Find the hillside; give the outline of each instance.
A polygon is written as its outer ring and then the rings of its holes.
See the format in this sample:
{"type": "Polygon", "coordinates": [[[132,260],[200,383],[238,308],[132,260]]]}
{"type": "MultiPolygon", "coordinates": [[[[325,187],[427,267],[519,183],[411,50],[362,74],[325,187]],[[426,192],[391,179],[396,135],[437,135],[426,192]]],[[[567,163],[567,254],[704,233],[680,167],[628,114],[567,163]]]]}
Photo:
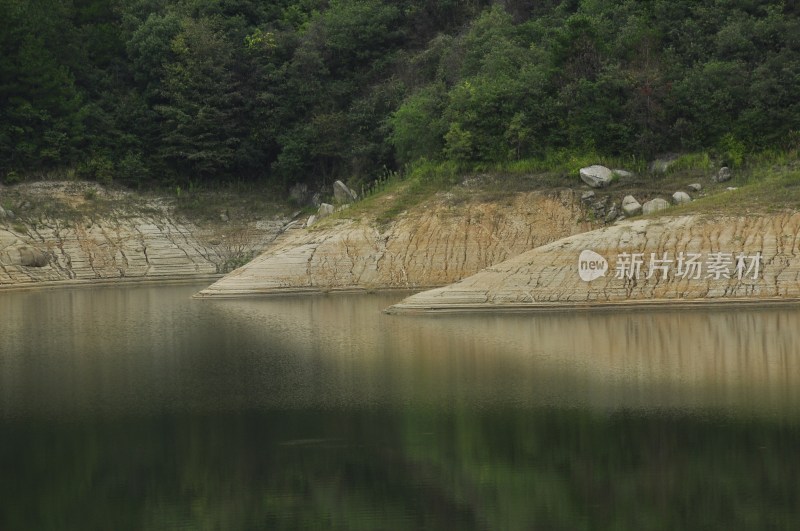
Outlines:
{"type": "Polygon", "coordinates": [[[771,268],[791,258],[800,193],[793,184],[799,180],[796,153],[782,166],[763,162],[739,169],[730,181],[716,182],[717,170],[685,167],[657,177],[631,175],[617,180],[606,188],[592,190],[573,175],[567,186],[529,188],[544,179],[543,175],[465,176],[458,185],[435,187],[412,181],[395,182],[384,191],[306,228],[287,232],[252,261],[199,293],[197,297],[230,297],[311,292],[393,289],[419,289],[447,285],[489,268],[471,289],[475,300],[493,299],[483,291],[518,289],[512,298],[498,297],[498,304],[553,302],[587,302],[655,298],[679,298],[724,295],[785,296],[795,288],[778,282],[790,282],[794,266],[787,263],[772,275],[771,268]],[[719,251],[761,253],[769,265],[759,279],[770,286],[744,291],[699,283],[652,286],[646,282],[589,293],[573,270],[580,254],[577,245],[613,256],[623,252],[677,252],[710,253],[719,251]],[[644,216],[610,218],[609,211],[621,209],[622,198],[633,194],[644,203],[657,198],[671,199],[675,191],[687,190],[695,197],[691,202],[644,216]],[[483,283],[499,267],[506,267],[506,274],[483,283]],[[517,185],[498,192],[497,179],[517,185]]]}
{"type": "Polygon", "coordinates": [[[222,182],[270,182],[286,192],[296,183],[325,188],[338,178],[358,190],[395,173],[406,176],[427,163],[457,165],[462,173],[480,172],[498,165],[521,167],[566,156],[625,156],[647,161],[661,153],[708,151],[725,165],[739,165],[745,155],[769,149],[793,149],[800,130],[800,7],[794,2],[759,0],[708,3],[683,0],[600,2],[587,0],[505,1],[356,0],[17,0],[0,2],[0,180],[8,185],[43,178],[121,183],[139,189],[199,186],[222,182]]]}

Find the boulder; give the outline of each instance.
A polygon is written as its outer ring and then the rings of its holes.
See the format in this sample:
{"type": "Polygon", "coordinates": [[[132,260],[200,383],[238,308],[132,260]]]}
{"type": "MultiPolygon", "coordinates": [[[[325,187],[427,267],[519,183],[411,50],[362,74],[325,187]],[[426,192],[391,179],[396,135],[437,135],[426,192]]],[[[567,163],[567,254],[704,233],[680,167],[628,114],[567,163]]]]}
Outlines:
{"type": "Polygon", "coordinates": [[[694,184],[689,184],[687,187],[688,190],[695,192],[700,192],[702,189],[702,185],[698,183],[692,183],[694,184]]]}
{"type": "Polygon", "coordinates": [[[337,203],[344,204],[353,202],[357,199],[357,195],[354,191],[348,188],[342,181],[338,180],[333,183],[334,198],[337,203]]]}
{"type": "Polygon", "coordinates": [[[669,202],[661,198],[656,198],[652,200],[645,203],[642,207],[642,211],[644,215],[652,214],[659,211],[668,209],[670,206],[669,202]]]}
{"type": "Polygon", "coordinates": [[[622,204],[622,210],[626,217],[630,217],[634,216],[642,212],[642,206],[632,195],[628,195],[623,199],[622,204]]]}
{"type": "Polygon", "coordinates": [[[724,165],[719,171],[717,175],[713,178],[714,182],[720,183],[729,181],[732,176],[730,168],[724,165]]]}
{"type": "Polygon", "coordinates": [[[580,169],[580,177],[585,183],[594,188],[600,188],[608,186],[612,181],[613,174],[612,174],[611,170],[606,167],[599,165],[594,165],[580,169]]]}
{"type": "Polygon", "coordinates": [[[314,194],[313,194],[311,199],[311,203],[314,207],[318,207],[322,204],[321,197],[320,193],[318,192],[314,194]]]}
{"type": "Polygon", "coordinates": [[[651,162],[649,166],[649,172],[656,174],[663,174],[667,173],[668,169],[681,157],[677,154],[668,154],[651,162]]]}
{"type": "Polygon", "coordinates": [[[587,191],[582,194],[581,198],[581,202],[588,203],[594,200],[594,199],[596,195],[594,191],[587,191]]]}
{"type": "Polygon", "coordinates": [[[619,217],[619,211],[616,204],[612,204],[612,205],[605,217],[603,221],[607,224],[611,223],[619,217]]]}
{"type": "Polygon", "coordinates": [[[284,231],[295,230],[302,228],[304,228],[304,224],[299,220],[294,220],[283,226],[282,230],[284,231]]]}
{"type": "Polygon", "coordinates": [[[323,219],[328,216],[334,213],[335,209],[333,205],[325,203],[321,203],[318,210],[317,215],[317,219],[323,219]]]}
{"type": "Polygon", "coordinates": [[[308,219],[305,225],[306,229],[307,228],[311,226],[316,222],[317,218],[317,216],[315,215],[311,215],[308,219]]]}
{"type": "Polygon", "coordinates": [[[692,198],[686,192],[680,191],[676,191],[672,197],[673,203],[677,205],[684,204],[691,202],[692,198]]]}
{"type": "Polygon", "coordinates": [[[40,250],[26,246],[17,247],[17,252],[19,253],[20,263],[22,266],[31,267],[43,267],[49,264],[48,256],[40,250]]]}

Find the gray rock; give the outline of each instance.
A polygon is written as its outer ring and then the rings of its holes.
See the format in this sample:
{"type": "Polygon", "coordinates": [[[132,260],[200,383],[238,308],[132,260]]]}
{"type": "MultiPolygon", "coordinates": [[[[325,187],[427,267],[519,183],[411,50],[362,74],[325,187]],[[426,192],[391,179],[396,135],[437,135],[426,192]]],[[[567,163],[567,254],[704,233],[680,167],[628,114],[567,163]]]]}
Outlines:
{"type": "Polygon", "coordinates": [[[613,204],[606,215],[604,219],[604,223],[608,224],[612,222],[616,219],[617,219],[619,215],[619,211],[616,204],[613,204]]]}
{"type": "Polygon", "coordinates": [[[20,265],[28,267],[43,267],[49,264],[48,256],[40,250],[26,246],[22,246],[17,249],[20,259],[20,265]]]}
{"type": "Polygon", "coordinates": [[[354,191],[348,188],[342,181],[338,180],[333,183],[334,198],[337,203],[344,204],[353,202],[357,199],[357,195],[354,191]]]}
{"type": "Polygon", "coordinates": [[[600,188],[608,186],[612,181],[612,171],[606,167],[599,165],[594,165],[580,169],[580,177],[585,183],[594,188],[600,188]]]}
{"type": "Polygon", "coordinates": [[[698,183],[694,183],[687,186],[687,189],[694,192],[700,192],[702,189],[702,185],[698,183]]]}
{"type": "Polygon", "coordinates": [[[616,219],[615,224],[619,223],[627,219],[625,215],[621,215],[616,219]]]}
{"type": "Polygon", "coordinates": [[[593,201],[596,195],[594,191],[587,191],[582,194],[581,198],[581,202],[587,203],[593,201]]]}
{"type": "Polygon", "coordinates": [[[727,186],[726,191],[735,191],[739,189],[736,187],[728,187],[727,186]]]}
{"type": "Polygon", "coordinates": [[[294,220],[284,226],[282,229],[284,231],[300,229],[304,227],[304,223],[303,223],[299,220],[294,220]]]}
{"type": "Polygon", "coordinates": [[[220,215],[220,220],[223,222],[227,222],[229,221],[229,217],[227,213],[228,212],[221,212],[220,215]]]}
{"type": "Polygon", "coordinates": [[[15,213],[11,210],[6,210],[5,213],[8,218],[14,220],[16,217],[15,213]]]}
{"type": "Polygon", "coordinates": [[[311,215],[308,219],[305,225],[306,229],[307,228],[311,226],[316,222],[317,218],[317,216],[315,215],[311,215]]]}
{"type": "Polygon", "coordinates": [[[596,219],[600,219],[605,217],[606,213],[607,202],[608,198],[606,197],[601,200],[596,202],[592,204],[591,209],[592,207],[593,214],[596,219]]]}
{"type": "Polygon", "coordinates": [[[649,172],[656,174],[663,174],[667,173],[668,169],[680,158],[680,155],[674,153],[665,155],[651,162],[649,166],[649,172]]]}
{"type": "Polygon", "coordinates": [[[634,216],[642,212],[642,206],[632,195],[628,195],[623,199],[622,204],[622,210],[626,217],[630,217],[634,216]]]}
{"type": "Polygon", "coordinates": [[[318,210],[317,215],[317,219],[323,219],[328,216],[334,213],[335,209],[333,205],[325,203],[321,203],[318,210]]]}
{"type": "Polygon", "coordinates": [[[311,203],[314,207],[318,207],[322,204],[321,197],[321,196],[319,192],[318,192],[314,194],[313,195],[311,199],[311,203]]]}
{"type": "Polygon", "coordinates": [[[717,175],[713,178],[714,182],[720,183],[729,181],[732,176],[730,168],[724,165],[719,171],[717,175]]]}
{"type": "Polygon", "coordinates": [[[4,218],[7,217],[7,214],[5,210],[1,205],[0,208],[0,218],[4,218]]]}
{"type": "Polygon", "coordinates": [[[656,198],[652,200],[645,203],[642,207],[642,211],[644,215],[652,214],[659,211],[669,209],[670,205],[667,201],[661,198],[656,198]]]}
{"type": "Polygon", "coordinates": [[[680,191],[676,191],[672,197],[673,203],[677,205],[684,204],[691,202],[692,198],[686,192],[680,191]]]}

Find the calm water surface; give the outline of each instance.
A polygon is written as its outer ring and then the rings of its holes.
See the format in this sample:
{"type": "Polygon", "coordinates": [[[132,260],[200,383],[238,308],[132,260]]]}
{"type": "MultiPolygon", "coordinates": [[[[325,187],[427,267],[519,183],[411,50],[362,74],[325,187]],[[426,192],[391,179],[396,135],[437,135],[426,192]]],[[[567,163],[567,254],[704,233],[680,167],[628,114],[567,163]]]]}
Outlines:
{"type": "Polygon", "coordinates": [[[198,301],[189,297],[203,286],[163,286],[0,293],[0,530],[77,529],[799,529],[800,518],[800,309],[781,309],[413,317],[380,313],[404,294],[198,301]]]}

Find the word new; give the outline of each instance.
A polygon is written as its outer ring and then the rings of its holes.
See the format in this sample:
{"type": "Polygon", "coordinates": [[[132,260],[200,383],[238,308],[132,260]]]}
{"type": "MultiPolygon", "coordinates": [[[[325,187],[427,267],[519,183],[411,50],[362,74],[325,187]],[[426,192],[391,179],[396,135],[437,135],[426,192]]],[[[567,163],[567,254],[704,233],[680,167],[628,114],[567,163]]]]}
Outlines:
{"type": "Polygon", "coordinates": [[[696,280],[704,278],[718,280],[735,278],[739,280],[748,279],[758,279],[761,272],[762,257],[760,252],[752,255],[718,252],[710,253],[703,260],[703,254],[699,253],[680,252],[676,257],[670,257],[667,252],[659,256],[655,253],[650,253],[649,261],[645,262],[645,253],[622,253],[618,255],[615,265],[615,279],[639,279],[644,273],[646,280],[660,274],[660,278],[665,278],[672,270],[674,274],[674,278],[696,280]]]}

